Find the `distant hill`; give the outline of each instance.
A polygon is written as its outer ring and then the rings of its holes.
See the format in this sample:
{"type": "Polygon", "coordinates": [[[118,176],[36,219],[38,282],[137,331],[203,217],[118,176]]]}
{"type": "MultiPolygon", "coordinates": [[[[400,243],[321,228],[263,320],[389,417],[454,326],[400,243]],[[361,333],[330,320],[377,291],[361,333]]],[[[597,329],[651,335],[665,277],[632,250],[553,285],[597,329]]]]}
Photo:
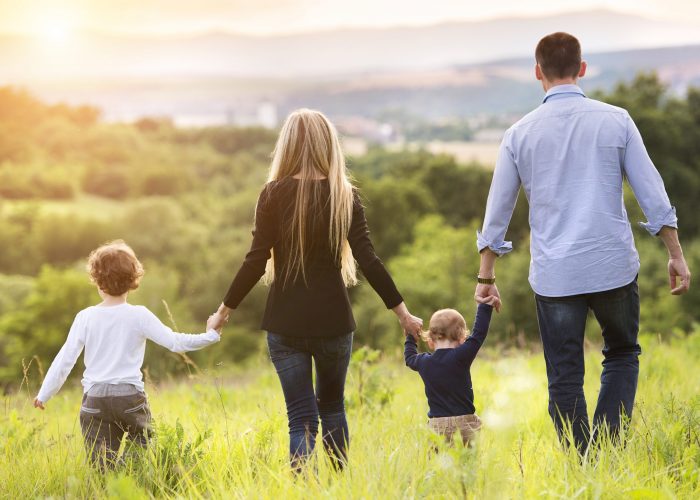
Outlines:
{"type": "Polygon", "coordinates": [[[214,76],[258,77],[313,77],[383,70],[439,68],[451,65],[530,55],[539,38],[549,32],[563,30],[575,33],[589,52],[700,43],[700,31],[696,25],[656,20],[605,10],[595,10],[530,18],[514,17],[481,21],[444,23],[429,26],[359,29],[344,29],[283,36],[247,36],[224,33],[203,34],[199,36],[147,38],[84,33],[66,45],[9,37],[0,37],[0,57],[3,79],[31,82],[45,79],[85,77],[214,76]]]}
{"type": "MultiPolygon", "coordinates": [[[[228,121],[241,122],[241,116],[248,116],[254,123],[256,110],[262,102],[270,102],[277,107],[277,116],[283,116],[291,109],[303,106],[318,108],[334,116],[357,116],[373,118],[399,111],[427,119],[473,116],[479,114],[517,116],[536,106],[542,98],[542,88],[534,79],[532,58],[528,57],[428,70],[366,72],[340,77],[317,79],[291,79],[214,77],[117,79],[94,82],[35,85],[30,87],[44,98],[53,101],[61,100],[76,103],[92,103],[104,109],[108,118],[129,120],[144,115],[169,115],[186,123],[222,123],[228,121]]],[[[638,50],[588,54],[589,75],[580,82],[585,90],[608,89],[618,81],[631,79],[637,72],[655,70],[676,92],[683,92],[688,85],[700,85],[700,45],[682,47],[638,50]]]]}
{"type": "MultiPolygon", "coordinates": [[[[527,57],[456,66],[447,69],[406,72],[386,72],[375,74],[368,73],[315,88],[292,93],[284,100],[288,108],[307,106],[317,107],[335,115],[354,114],[373,116],[387,110],[401,109],[409,113],[428,118],[460,117],[483,113],[488,114],[522,114],[540,103],[543,93],[541,86],[534,78],[533,57],[527,57]]],[[[690,85],[700,86],[700,45],[679,47],[647,49],[600,53],[589,53],[586,58],[589,64],[588,76],[581,80],[582,87],[589,92],[600,89],[607,90],[620,81],[631,80],[639,71],[656,71],[674,92],[682,93],[690,85]]]]}
{"type": "Polygon", "coordinates": [[[98,104],[111,119],[128,119],[143,115],[169,115],[194,123],[241,121],[241,116],[254,117],[263,100],[277,107],[279,116],[300,105],[318,107],[334,116],[347,115],[374,117],[398,109],[429,118],[480,114],[520,113],[537,104],[542,92],[532,79],[533,47],[542,35],[557,30],[568,30],[580,37],[592,68],[583,85],[588,89],[609,87],[613,82],[630,77],[639,70],[657,69],[664,80],[680,90],[700,80],[700,44],[700,30],[697,26],[659,21],[602,10],[533,18],[507,18],[476,22],[456,22],[431,26],[378,29],[351,29],[284,36],[258,37],[216,33],[199,36],[175,38],[139,38],[84,34],[63,46],[57,44],[49,46],[26,38],[0,37],[0,84],[24,84],[47,100],[98,104]],[[664,47],[672,42],[685,42],[688,46],[664,47]]]}

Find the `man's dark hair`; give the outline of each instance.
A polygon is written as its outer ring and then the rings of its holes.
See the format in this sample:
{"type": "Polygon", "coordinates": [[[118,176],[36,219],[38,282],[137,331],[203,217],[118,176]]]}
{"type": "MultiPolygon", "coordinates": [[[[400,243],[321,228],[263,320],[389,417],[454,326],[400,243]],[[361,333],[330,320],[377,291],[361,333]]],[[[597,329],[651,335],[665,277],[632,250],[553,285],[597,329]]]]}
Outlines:
{"type": "Polygon", "coordinates": [[[580,70],[582,60],[581,55],[581,47],[579,41],[574,36],[564,32],[557,32],[546,36],[540,40],[536,48],[535,57],[545,77],[550,80],[573,77],[577,77],[580,70]]]}

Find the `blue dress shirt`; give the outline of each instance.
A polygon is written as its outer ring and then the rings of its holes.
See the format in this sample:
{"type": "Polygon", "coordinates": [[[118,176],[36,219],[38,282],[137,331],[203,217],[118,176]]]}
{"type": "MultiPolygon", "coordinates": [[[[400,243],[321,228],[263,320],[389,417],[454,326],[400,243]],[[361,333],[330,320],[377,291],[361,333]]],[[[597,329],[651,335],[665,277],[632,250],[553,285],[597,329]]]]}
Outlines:
{"type": "Polygon", "coordinates": [[[557,297],[610,290],[630,283],[639,271],[639,259],[623,200],[623,177],[627,179],[648,221],[641,224],[650,234],[656,235],[663,226],[677,227],[675,208],[671,206],[661,177],[649,157],[637,128],[627,111],[586,97],[577,85],[558,85],[548,91],[542,104],[507,130],[502,142],[490,189],[482,231],[476,233],[478,251],[488,247],[500,256],[512,250],[512,245],[505,237],[521,184],[529,202],[530,246],[531,256],[529,282],[538,295],[557,297]]]}

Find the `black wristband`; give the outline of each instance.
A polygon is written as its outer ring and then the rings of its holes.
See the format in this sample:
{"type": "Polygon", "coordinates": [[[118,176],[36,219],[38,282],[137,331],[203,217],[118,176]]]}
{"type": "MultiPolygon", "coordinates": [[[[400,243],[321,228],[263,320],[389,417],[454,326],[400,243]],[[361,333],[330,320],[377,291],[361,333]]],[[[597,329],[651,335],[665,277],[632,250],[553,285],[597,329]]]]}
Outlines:
{"type": "Polygon", "coordinates": [[[495,276],[494,276],[491,278],[483,278],[479,276],[477,276],[477,282],[480,284],[491,284],[489,285],[495,284],[496,280],[495,276]]]}

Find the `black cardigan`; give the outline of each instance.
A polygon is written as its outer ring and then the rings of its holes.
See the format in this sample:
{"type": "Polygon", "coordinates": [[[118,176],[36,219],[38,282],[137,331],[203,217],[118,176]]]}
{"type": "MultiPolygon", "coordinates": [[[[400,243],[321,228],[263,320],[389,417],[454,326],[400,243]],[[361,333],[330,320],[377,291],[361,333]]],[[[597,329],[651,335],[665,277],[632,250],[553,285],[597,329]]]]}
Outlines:
{"type": "MultiPolygon", "coordinates": [[[[328,180],[321,180],[321,196],[314,206],[308,229],[308,247],[305,260],[306,284],[301,276],[284,282],[283,278],[290,258],[289,240],[298,181],[292,177],[268,183],[261,193],[257,205],[252,244],[223,301],[228,308],[235,309],[263,275],[272,249],[275,256],[275,279],[270,288],[261,328],[269,332],[296,337],[328,337],[348,334],[356,329],[347,290],[342,279],[340,264],[334,259],[329,242],[330,210],[330,186],[328,180]]],[[[354,197],[353,214],[348,239],[353,255],[366,279],[382,299],[387,308],[392,308],[404,302],[391,277],[376,254],[370,239],[364,209],[356,192],[354,197]]]]}

